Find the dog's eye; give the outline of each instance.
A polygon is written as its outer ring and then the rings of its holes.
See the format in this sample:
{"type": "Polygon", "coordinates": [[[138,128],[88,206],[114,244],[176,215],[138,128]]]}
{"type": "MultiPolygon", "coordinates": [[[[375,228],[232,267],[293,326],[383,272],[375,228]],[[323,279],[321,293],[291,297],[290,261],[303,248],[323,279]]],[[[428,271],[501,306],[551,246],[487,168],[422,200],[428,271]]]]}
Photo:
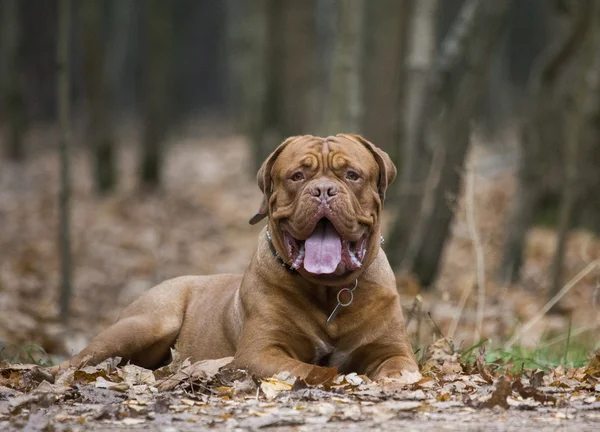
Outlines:
{"type": "Polygon", "coordinates": [[[357,181],[360,177],[355,171],[348,171],[346,175],[346,179],[353,181],[357,181]]]}
{"type": "Polygon", "coordinates": [[[298,181],[304,180],[304,175],[302,172],[298,171],[299,172],[294,173],[291,178],[292,180],[297,182],[298,181]]]}

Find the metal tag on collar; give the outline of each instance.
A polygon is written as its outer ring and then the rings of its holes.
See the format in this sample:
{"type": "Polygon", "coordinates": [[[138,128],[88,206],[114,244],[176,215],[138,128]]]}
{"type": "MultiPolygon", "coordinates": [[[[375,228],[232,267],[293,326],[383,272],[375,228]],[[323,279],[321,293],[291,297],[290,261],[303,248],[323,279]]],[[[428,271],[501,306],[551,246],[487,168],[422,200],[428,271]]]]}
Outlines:
{"type": "Polygon", "coordinates": [[[353,288],[344,288],[338,291],[337,298],[337,304],[336,306],[328,318],[326,323],[330,324],[336,317],[343,307],[348,307],[353,301],[353,292],[356,288],[359,281],[355,280],[355,284],[353,288]]]}

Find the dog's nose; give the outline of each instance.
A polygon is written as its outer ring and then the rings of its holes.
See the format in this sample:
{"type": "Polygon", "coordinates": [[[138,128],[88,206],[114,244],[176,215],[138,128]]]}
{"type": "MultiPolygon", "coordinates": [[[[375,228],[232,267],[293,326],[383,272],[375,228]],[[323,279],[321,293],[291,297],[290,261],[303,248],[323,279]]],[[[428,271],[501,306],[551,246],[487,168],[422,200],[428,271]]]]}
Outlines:
{"type": "Polygon", "coordinates": [[[328,181],[321,181],[312,186],[311,190],[311,194],[316,197],[322,200],[327,200],[333,197],[338,194],[338,186],[334,182],[328,181]]]}

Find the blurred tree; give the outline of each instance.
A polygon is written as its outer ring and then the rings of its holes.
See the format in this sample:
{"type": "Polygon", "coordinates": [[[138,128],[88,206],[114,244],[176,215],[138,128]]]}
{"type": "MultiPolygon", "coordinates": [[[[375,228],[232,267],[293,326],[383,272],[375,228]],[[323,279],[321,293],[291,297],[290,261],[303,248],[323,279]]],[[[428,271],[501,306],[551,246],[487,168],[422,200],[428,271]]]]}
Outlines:
{"type": "Polygon", "coordinates": [[[317,112],[318,90],[316,11],[316,0],[270,0],[278,5],[274,16],[272,16],[273,24],[269,38],[274,45],[271,62],[271,75],[275,82],[276,90],[273,95],[278,100],[273,104],[272,109],[280,110],[280,132],[283,137],[302,134],[313,133],[318,124],[317,112]]]}
{"type": "MultiPolygon", "coordinates": [[[[95,0],[85,0],[79,4],[81,8],[84,46],[84,78],[88,104],[90,111],[90,134],[94,155],[95,181],[98,192],[102,194],[109,192],[115,185],[117,180],[114,127],[111,115],[115,108],[113,103],[114,95],[109,73],[110,55],[116,53],[109,49],[108,40],[106,33],[108,28],[106,20],[110,11],[106,8],[113,5],[95,0]]],[[[127,6],[127,1],[119,4],[127,6]]]]}
{"type": "Polygon", "coordinates": [[[409,29],[413,14],[414,0],[381,0],[376,2],[367,2],[366,8],[365,55],[364,64],[369,66],[363,68],[362,81],[364,92],[364,116],[361,131],[369,139],[388,152],[399,169],[401,168],[401,142],[404,135],[406,108],[405,96],[407,79],[406,62],[409,44],[409,29]]]}
{"type": "Polygon", "coordinates": [[[404,271],[417,274],[422,284],[428,286],[434,281],[454,211],[448,202],[448,197],[456,197],[460,186],[461,171],[470,141],[470,123],[485,84],[491,58],[491,54],[504,29],[510,0],[489,2],[484,0],[466,0],[444,42],[429,78],[426,99],[416,117],[418,131],[415,152],[404,166],[420,167],[404,179],[410,183],[401,186],[403,190],[413,189],[414,194],[402,195],[399,204],[399,214],[390,236],[391,243],[389,248],[392,265],[404,271]],[[417,199],[419,211],[417,219],[408,220],[403,214],[417,199]],[[408,198],[412,204],[402,202],[408,198]]]}
{"type": "Polygon", "coordinates": [[[485,95],[482,99],[477,120],[478,124],[482,126],[479,130],[485,133],[488,139],[483,140],[483,144],[494,145],[502,145],[502,141],[506,141],[503,133],[513,131],[515,123],[519,117],[520,108],[523,103],[530,69],[535,58],[543,50],[548,39],[549,27],[548,11],[551,7],[551,3],[546,0],[513,1],[510,8],[508,20],[510,24],[505,36],[499,43],[499,49],[495,51],[492,62],[490,75],[485,95]]]}
{"type": "Polygon", "coordinates": [[[2,0],[2,16],[0,58],[0,75],[1,91],[0,95],[3,102],[3,110],[7,120],[4,126],[5,153],[8,158],[19,162],[25,157],[24,138],[26,130],[26,121],[23,73],[21,66],[22,57],[21,30],[20,4],[18,0],[2,0]]]}
{"type": "Polygon", "coordinates": [[[143,66],[141,71],[142,77],[142,104],[141,108],[143,121],[142,142],[142,156],[140,164],[141,181],[144,186],[150,188],[155,188],[160,185],[162,165],[164,159],[162,149],[170,125],[172,110],[172,95],[173,31],[173,4],[167,0],[144,0],[143,5],[143,66]]]}
{"type": "Polygon", "coordinates": [[[328,94],[325,102],[324,123],[322,127],[323,135],[332,135],[338,133],[359,133],[361,128],[363,100],[363,92],[361,81],[364,59],[364,50],[365,4],[364,0],[346,0],[336,2],[337,11],[335,15],[331,15],[332,22],[330,26],[336,29],[336,33],[331,74],[329,78],[328,94]]]}
{"type": "Polygon", "coordinates": [[[61,283],[60,302],[61,318],[66,322],[69,318],[72,287],[71,241],[70,228],[70,208],[71,186],[69,153],[70,149],[71,131],[70,104],[70,51],[69,47],[71,27],[71,0],[59,0],[58,30],[56,62],[57,66],[57,108],[60,132],[59,150],[60,154],[60,197],[59,201],[60,225],[59,233],[61,265],[61,283]]]}
{"type": "Polygon", "coordinates": [[[252,147],[253,165],[256,172],[271,150],[264,141],[267,128],[267,104],[272,80],[270,76],[269,59],[268,26],[269,2],[265,0],[258,0],[251,2],[243,0],[228,0],[227,7],[228,39],[228,58],[230,79],[232,86],[230,93],[231,105],[235,111],[235,117],[239,118],[240,128],[249,139],[252,147]]]}
{"type": "MultiPolygon", "coordinates": [[[[402,199],[405,205],[411,196],[418,199],[418,195],[413,195],[413,189],[411,185],[414,170],[419,168],[412,165],[417,145],[418,121],[417,117],[423,108],[428,87],[428,74],[433,65],[436,51],[436,20],[438,16],[439,0],[421,0],[415,3],[413,17],[410,26],[410,39],[408,51],[406,79],[404,84],[406,96],[405,101],[406,107],[399,112],[405,116],[405,124],[401,130],[400,143],[402,158],[399,167],[400,174],[395,186],[396,198],[405,195],[402,199]]],[[[411,221],[415,218],[419,210],[417,200],[415,206],[403,210],[406,219],[411,221]]],[[[399,249],[397,253],[403,253],[399,249]]]]}
{"type": "Polygon", "coordinates": [[[312,132],[317,121],[318,70],[317,65],[315,0],[308,0],[300,2],[293,0],[263,0],[252,2],[240,0],[228,0],[229,68],[232,85],[232,99],[230,103],[234,108],[244,134],[248,136],[253,147],[254,169],[258,169],[266,157],[285,136],[312,132]]]}
{"type": "MultiPolygon", "coordinates": [[[[508,219],[506,240],[504,245],[502,259],[498,272],[498,278],[503,281],[514,282],[518,280],[523,259],[523,251],[527,231],[534,222],[554,219],[565,179],[564,165],[565,159],[565,103],[570,99],[569,90],[573,87],[564,83],[574,79],[573,59],[585,40],[586,30],[589,24],[591,0],[584,0],[580,2],[566,2],[554,11],[554,20],[560,23],[554,27],[554,39],[537,58],[532,68],[529,80],[527,97],[521,124],[520,137],[521,156],[519,166],[516,192],[508,219]],[[566,6],[570,6],[568,12],[561,9],[566,6]]],[[[582,192],[585,189],[581,183],[578,187],[582,192]]]]}
{"type": "Polygon", "coordinates": [[[135,24],[136,0],[112,0],[106,6],[108,10],[108,21],[105,28],[108,33],[105,44],[105,84],[110,94],[109,100],[111,109],[109,111],[111,126],[116,131],[117,121],[121,120],[127,106],[132,102],[127,99],[136,99],[126,93],[133,93],[134,83],[131,63],[135,64],[136,58],[136,48],[132,42],[132,33],[137,30],[135,24]]]}
{"type": "Polygon", "coordinates": [[[548,296],[549,300],[558,293],[562,286],[562,272],[568,234],[574,223],[574,210],[586,186],[580,179],[580,170],[583,166],[580,162],[582,146],[585,136],[584,131],[588,125],[589,116],[598,114],[594,109],[598,102],[594,102],[590,110],[590,105],[587,101],[590,96],[598,97],[597,87],[596,83],[599,77],[597,73],[600,56],[600,1],[581,2],[582,12],[588,19],[580,24],[585,26],[585,39],[578,55],[578,77],[574,82],[568,107],[566,111],[564,149],[563,182],[558,213],[557,244],[551,267],[551,282],[548,296]]]}

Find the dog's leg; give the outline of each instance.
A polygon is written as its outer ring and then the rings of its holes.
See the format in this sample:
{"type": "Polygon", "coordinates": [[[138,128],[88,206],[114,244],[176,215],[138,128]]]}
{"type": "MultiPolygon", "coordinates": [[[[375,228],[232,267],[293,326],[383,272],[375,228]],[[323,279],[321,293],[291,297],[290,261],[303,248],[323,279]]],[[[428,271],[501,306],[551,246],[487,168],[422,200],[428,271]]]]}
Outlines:
{"type": "Polygon", "coordinates": [[[174,343],[180,328],[181,323],[175,320],[148,314],[132,316],[121,319],[93,339],[88,346],[70,360],[66,361],[60,365],[59,369],[71,367],[81,367],[87,364],[94,365],[110,357],[120,357],[125,361],[130,361],[143,367],[152,368],[157,366],[168,354],[169,347],[174,343]]]}
{"type": "Polygon", "coordinates": [[[177,278],[163,283],[146,292],[124,310],[120,319],[93,339],[88,346],[70,360],[66,361],[59,366],[49,369],[54,373],[69,367],[81,367],[87,364],[94,365],[110,357],[120,357],[125,361],[130,361],[135,364],[149,368],[157,367],[169,355],[169,347],[173,345],[179,333],[182,324],[189,284],[185,278],[177,278]]]}
{"type": "Polygon", "coordinates": [[[239,341],[234,361],[239,368],[246,368],[256,375],[263,377],[269,377],[285,371],[300,379],[306,380],[310,384],[324,383],[337,375],[337,368],[324,367],[307,363],[314,358],[315,350],[309,339],[304,335],[293,330],[283,331],[279,328],[269,330],[259,323],[246,322],[245,329],[239,341]]]}
{"type": "Polygon", "coordinates": [[[297,378],[306,380],[309,384],[316,384],[325,382],[337,375],[337,368],[331,368],[313,365],[293,358],[281,348],[276,346],[272,346],[258,351],[252,351],[245,355],[243,351],[237,353],[234,361],[237,366],[241,368],[247,368],[253,373],[261,377],[269,377],[284,371],[287,371],[297,378]]]}
{"type": "Polygon", "coordinates": [[[403,339],[393,341],[386,338],[382,341],[377,341],[363,346],[352,352],[350,361],[343,369],[367,375],[372,379],[378,379],[387,377],[392,378],[398,378],[407,374],[418,374],[419,369],[412,353],[411,347],[407,340],[405,343],[403,339]]]}

